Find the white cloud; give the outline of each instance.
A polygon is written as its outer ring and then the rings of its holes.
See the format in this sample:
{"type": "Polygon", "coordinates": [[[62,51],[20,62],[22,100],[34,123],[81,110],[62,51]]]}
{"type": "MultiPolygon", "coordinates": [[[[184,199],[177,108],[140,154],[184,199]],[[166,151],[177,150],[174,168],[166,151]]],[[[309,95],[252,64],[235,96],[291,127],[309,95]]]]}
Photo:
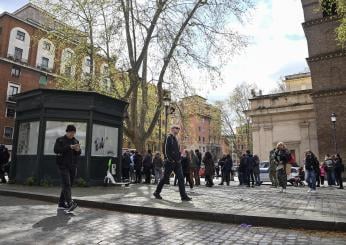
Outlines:
{"type": "Polygon", "coordinates": [[[252,21],[244,26],[235,26],[244,34],[252,36],[253,43],[246,49],[242,55],[234,57],[223,71],[223,75],[225,83],[215,90],[210,91],[210,88],[202,89],[201,94],[211,100],[226,98],[233,88],[239,83],[244,81],[257,84],[259,88],[267,92],[273,88],[280,77],[294,73],[304,71],[307,66],[305,59],[308,55],[306,42],[303,30],[301,24],[304,20],[302,7],[299,0],[287,0],[283,1],[275,0],[259,0],[253,15],[252,21]]]}

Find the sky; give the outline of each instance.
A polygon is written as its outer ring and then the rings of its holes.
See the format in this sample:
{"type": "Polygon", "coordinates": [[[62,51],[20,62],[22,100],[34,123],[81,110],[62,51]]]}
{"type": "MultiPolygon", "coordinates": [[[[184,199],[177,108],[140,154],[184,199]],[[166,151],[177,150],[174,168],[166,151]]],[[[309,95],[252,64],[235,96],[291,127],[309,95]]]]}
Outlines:
{"type": "MultiPolygon", "coordinates": [[[[275,88],[277,82],[284,76],[301,72],[307,71],[308,67],[305,59],[308,55],[306,39],[301,25],[304,20],[302,7],[300,0],[256,0],[256,7],[250,14],[251,18],[243,25],[237,24],[233,26],[242,34],[249,36],[250,40],[249,46],[238,55],[231,58],[226,66],[222,71],[223,83],[218,85],[216,89],[209,88],[204,81],[194,81],[198,94],[207,98],[211,102],[226,99],[236,85],[243,82],[254,83],[265,93],[275,88]]],[[[19,8],[28,2],[28,0],[0,0],[0,12],[6,11],[11,12],[19,8]]]]}

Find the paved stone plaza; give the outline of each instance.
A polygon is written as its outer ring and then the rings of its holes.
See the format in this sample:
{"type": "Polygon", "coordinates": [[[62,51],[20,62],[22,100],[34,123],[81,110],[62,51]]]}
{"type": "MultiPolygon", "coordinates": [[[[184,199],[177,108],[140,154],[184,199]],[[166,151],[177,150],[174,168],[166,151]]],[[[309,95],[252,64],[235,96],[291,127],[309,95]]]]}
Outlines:
{"type": "Polygon", "coordinates": [[[74,216],[57,213],[55,204],[45,202],[6,196],[0,196],[0,215],[1,219],[0,228],[0,244],[127,244],[331,244],[335,245],[346,244],[346,233],[310,231],[311,232],[283,229],[256,227],[245,227],[236,225],[181,219],[166,218],[162,217],[137,214],[131,214],[108,211],[98,209],[78,208],[74,216]]]}
{"type": "MultiPolygon", "coordinates": [[[[216,186],[210,189],[204,186],[196,187],[191,190],[187,187],[188,194],[193,198],[192,202],[181,202],[177,186],[165,186],[162,193],[163,200],[156,200],[152,195],[155,189],[156,185],[132,185],[128,187],[103,187],[73,188],[73,195],[75,199],[82,201],[90,201],[101,205],[83,205],[90,207],[99,207],[109,209],[173,217],[180,217],[195,218],[195,214],[189,216],[189,213],[198,213],[198,219],[208,215],[208,221],[221,221],[231,223],[247,222],[251,224],[279,227],[310,228],[307,224],[312,220],[318,226],[311,229],[335,230],[333,227],[326,227],[340,224],[344,227],[346,223],[346,199],[345,190],[339,190],[333,187],[325,187],[319,188],[317,193],[307,193],[307,188],[293,187],[288,187],[287,193],[278,193],[278,189],[265,185],[253,188],[238,187],[237,182],[233,182],[231,186],[216,186]],[[222,220],[222,217],[228,215],[240,215],[248,217],[242,220],[222,220]],[[111,204],[129,207],[128,209],[110,208],[111,204]],[[299,220],[297,226],[290,223],[299,220]],[[174,211],[185,213],[175,215],[174,211]],[[142,209],[149,208],[149,212],[142,209]],[[275,223],[277,218],[281,222],[275,223]]],[[[14,185],[0,185],[0,194],[5,191],[20,194],[37,194],[44,197],[56,198],[59,194],[60,188],[56,187],[34,187],[14,185]]],[[[338,228],[337,230],[346,230],[338,228]]],[[[37,198],[45,200],[45,198],[37,198]]]]}

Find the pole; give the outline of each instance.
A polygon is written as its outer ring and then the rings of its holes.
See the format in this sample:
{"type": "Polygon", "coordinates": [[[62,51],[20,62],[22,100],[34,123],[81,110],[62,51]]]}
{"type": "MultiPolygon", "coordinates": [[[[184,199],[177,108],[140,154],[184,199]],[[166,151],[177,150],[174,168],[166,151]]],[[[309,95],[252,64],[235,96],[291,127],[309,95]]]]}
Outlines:
{"type": "Polygon", "coordinates": [[[167,125],[168,121],[167,123],[168,117],[168,106],[165,106],[165,139],[167,136],[167,125]]]}
{"type": "Polygon", "coordinates": [[[334,146],[335,154],[339,153],[338,152],[337,149],[337,145],[336,130],[336,124],[337,123],[333,122],[333,132],[334,136],[333,134],[334,138],[334,146]]]}
{"type": "Polygon", "coordinates": [[[162,145],[161,140],[162,142],[161,135],[162,135],[161,130],[161,125],[162,123],[161,118],[161,114],[160,112],[159,121],[159,138],[158,151],[161,152],[162,150],[162,145]]]}

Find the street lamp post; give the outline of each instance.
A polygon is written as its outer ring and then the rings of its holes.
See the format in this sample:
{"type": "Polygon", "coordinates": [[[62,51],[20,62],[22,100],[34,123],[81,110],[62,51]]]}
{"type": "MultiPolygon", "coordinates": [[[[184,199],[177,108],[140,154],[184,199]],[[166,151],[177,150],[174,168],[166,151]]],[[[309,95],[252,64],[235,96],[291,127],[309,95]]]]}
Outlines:
{"type": "Polygon", "coordinates": [[[170,96],[169,91],[165,91],[164,98],[163,96],[163,101],[165,109],[165,139],[167,136],[167,127],[168,121],[167,123],[168,119],[168,111],[170,104],[171,100],[170,96]]]}
{"type": "Polygon", "coordinates": [[[336,130],[336,120],[337,118],[336,113],[332,113],[330,118],[333,126],[333,132],[334,148],[336,154],[337,152],[337,145],[336,130]]]}
{"type": "MultiPolygon", "coordinates": [[[[170,105],[171,99],[169,91],[165,90],[164,92],[163,101],[165,109],[165,135],[164,139],[166,140],[167,136],[167,127],[168,121],[167,123],[168,119],[168,110],[170,105]]],[[[170,184],[170,182],[169,177],[165,184],[170,184]]],[[[163,150],[164,147],[162,146],[161,149],[163,150]]],[[[163,144],[164,146],[165,142],[163,142],[163,144]]],[[[163,153],[165,153],[164,150],[163,153]]]]}

